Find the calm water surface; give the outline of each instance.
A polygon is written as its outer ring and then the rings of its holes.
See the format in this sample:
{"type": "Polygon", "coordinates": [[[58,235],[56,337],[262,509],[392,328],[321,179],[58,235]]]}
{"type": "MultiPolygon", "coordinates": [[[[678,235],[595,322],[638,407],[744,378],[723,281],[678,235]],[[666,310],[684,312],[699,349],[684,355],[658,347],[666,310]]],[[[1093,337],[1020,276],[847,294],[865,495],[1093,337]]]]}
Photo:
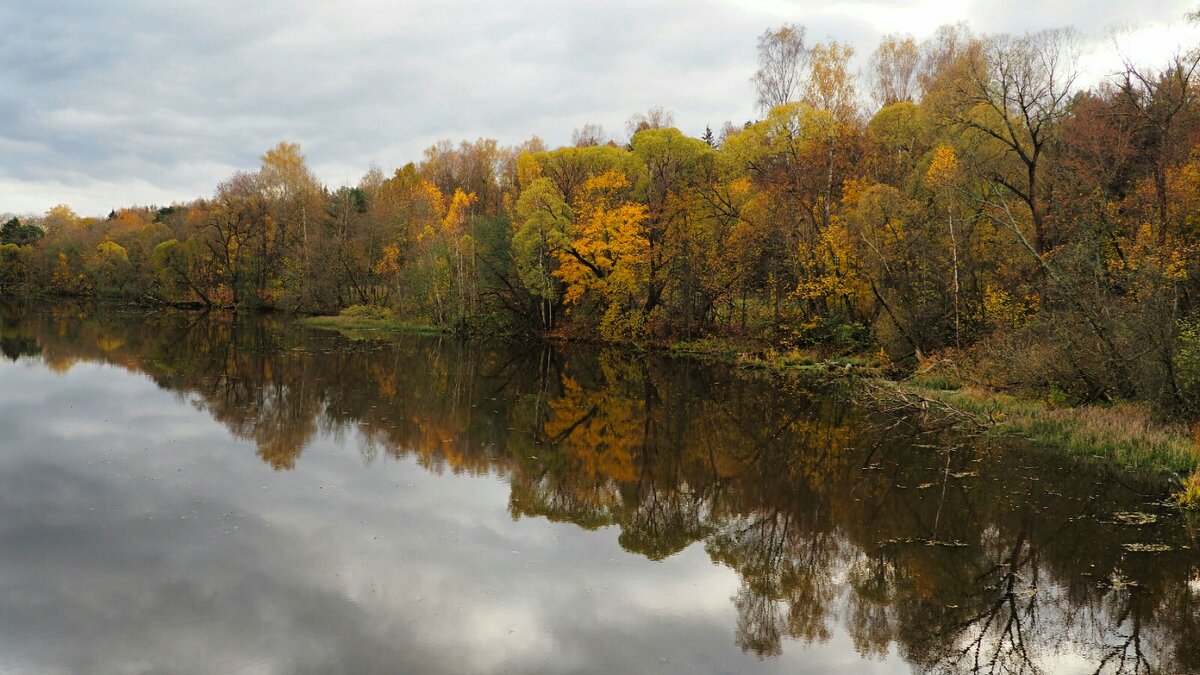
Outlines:
{"type": "Polygon", "coordinates": [[[430,336],[375,342],[297,328],[279,319],[0,304],[0,673],[370,673],[610,673],[1200,673],[1200,565],[1197,526],[1161,507],[1163,483],[1014,447],[963,446],[904,422],[866,414],[835,395],[699,363],[592,349],[483,347],[430,336]]]}

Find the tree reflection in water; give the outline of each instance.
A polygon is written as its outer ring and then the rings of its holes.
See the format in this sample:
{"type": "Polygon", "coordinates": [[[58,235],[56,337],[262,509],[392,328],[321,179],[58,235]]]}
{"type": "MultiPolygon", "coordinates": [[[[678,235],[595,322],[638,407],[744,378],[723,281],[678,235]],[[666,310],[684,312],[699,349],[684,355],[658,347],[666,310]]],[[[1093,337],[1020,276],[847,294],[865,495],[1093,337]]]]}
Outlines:
{"type": "Polygon", "coordinates": [[[786,640],[826,641],[840,622],[863,657],[880,658],[894,648],[921,672],[1050,673],[1066,658],[1098,673],[1200,673],[1200,569],[1195,556],[1196,532],[1189,523],[1165,514],[1153,527],[1128,527],[1111,521],[1115,512],[1143,510],[1162,491],[1162,483],[1027,448],[955,443],[903,420],[884,419],[849,404],[834,391],[748,377],[719,366],[655,357],[630,357],[605,349],[549,347],[497,348],[427,337],[355,342],[327,333],[297,329],[276,318],[111,309],[95,312],[69,307],[33,311],[5,305],[0,310],[0,349],[8,359],[37,358],[59,372],[80,361],[104,362],[144,374],[221,422],[236,436],[255,442],[262,460],[281,472],[295,467],[311,438],[326,433],[358,437],[365,463],[380,455],[413,456],[428,470],[502,475],[509,481],[512,518],[538,517],[593,528],[616,526],[624,549],[658,561],[700,542],[712,560],[738,572],[736,643],[762,658],[782,653],[786,640]],[[1173,547],[1168,553],[1145,553],[1124,547],[1150,538],[1173,547]]]}

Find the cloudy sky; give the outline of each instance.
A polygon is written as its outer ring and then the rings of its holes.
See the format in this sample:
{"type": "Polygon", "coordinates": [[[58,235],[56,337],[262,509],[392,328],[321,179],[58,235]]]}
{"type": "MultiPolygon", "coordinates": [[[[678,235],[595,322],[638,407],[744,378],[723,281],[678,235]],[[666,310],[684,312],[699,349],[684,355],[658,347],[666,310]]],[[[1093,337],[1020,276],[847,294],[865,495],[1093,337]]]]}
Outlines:
{"type": "Polygon", "coordinates": [[[865,59],[883,34],[900,30],[923,39],[940,24],[965,21],[977,32],[1018,32],[1071,24],[1080,29],[1095,49],[1083,62],[1091,80],[1119,66],[1112,35],[1135,61],[1156,64],[1181,46],[1200,42],[1200,30],[1182,21],[1197,0],[1032,0],[951,2],[940,0],[534,0],[530,1],[274,0],[2,0],[0,9],[0,212],[39,213],[63,201],[87,216],[130,204],[164,204],[210,194],[216,183],[238,169],[254,170],[263,151],[283,139],[299,143],[319,177],[330,185],[353,183],[373,164],[389,172],[438,139],[491,137],[513,144],[537,133],[552,145],[566,143],[573,129],[592,121],[619,135],[629,115],[657,105],[672,111],[682,130],[699,136],[705,125],[752,117],[756,35],[788,21],[805,24],[813,41],[834,38],[851,43],[865,59]]]}

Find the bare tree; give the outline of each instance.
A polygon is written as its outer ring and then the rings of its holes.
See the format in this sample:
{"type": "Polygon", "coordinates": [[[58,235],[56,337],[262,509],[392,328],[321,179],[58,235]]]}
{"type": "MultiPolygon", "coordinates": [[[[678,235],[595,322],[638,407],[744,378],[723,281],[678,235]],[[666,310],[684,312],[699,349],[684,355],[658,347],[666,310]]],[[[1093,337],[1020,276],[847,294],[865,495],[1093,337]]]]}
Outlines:
{"type": "Polygon", "coordinates": [[[1045,152],[1067,110],[1077,73],[1075,61],[1077,55],[1075,32],[1071,29],[1052,29],[1020,36],[998,35],[985,40],[982,49],[967,56],[965,72],[958,85],[959,100],[952,113],[954,122],[998,141],[1008,154],[1017,159],[1021,175],[1012,175],[1001,167],[990,169],[991,178],[1024,202],[1029,209],[1034,230],[1034,244],[1039,255],[1048,248],[1040,195],[1045,152]]]}
{"type": "Polygon", "coordinates": [[[626,129],[630,137],[641,131],[652,129],[668,128],[674,126],[674,114],[660,107],[652,107],[644,114],[638,113],[631,116],[626,123],[626,129]]]}
{"type": "Polygon", "coordinates": [[[764,115],[776,106],[797,100],[803,90],[803,83],[811,54],[805,43],[806,28],[798,24],[786,24],[775,30],[766,30],[758,39],[758,51],[759,67],[752,79],[756,89],[757,104],[764,115]]]}
{"type": "Polygon", "coordinates": [[[608,142],[608,138],[602,126],[594,123],[589,123],[572,131],[572,145],[576,147],[585,147],[602,145],[608,142]]]}
{"type": "Polygon", "coordinates": [[[922,100],[935,88],[943,75],[949,71],[951,66],[966,54],[972,42],[972,37],[966,23],[944,25],[938,28],[933,35],[922,42],[919,49],[920,55],[916,78],[922,100]]]}
{"type": "Polygon", "coordinates": [[[870,58],[868,65],[868,72],[872,96],[880,107],[903,101],[913,101],[916,97],[918,68],[920,64],[920,53],[916,44],[912,37],[908,35],[893,34],[885,36],[870,58]]]}
{"type": "Polygon", "coordinates": [[[732,121],[726,120],[721,126],[717,136],[717,145],[722,146],[730,138],[736,135],[745,129],[749,122],[741,126],[733,124],[732,121]]]}

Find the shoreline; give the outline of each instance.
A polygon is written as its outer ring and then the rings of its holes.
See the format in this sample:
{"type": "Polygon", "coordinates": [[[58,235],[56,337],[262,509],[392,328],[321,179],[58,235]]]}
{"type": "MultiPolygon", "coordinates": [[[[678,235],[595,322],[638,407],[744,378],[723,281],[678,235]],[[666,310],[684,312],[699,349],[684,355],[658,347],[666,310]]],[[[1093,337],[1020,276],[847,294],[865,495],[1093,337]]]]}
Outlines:
{"type": "MultiPolygon", "coordinates": [[[[1184,425],[1156,421],[1147,403],[1120,401],[1107,405],[1058,405],[1035,395],[1005,393],[943,377],[914,376],[891,378],[882,366],[868,357],[851,355],[824,357],[812,352],[756,347],[734,339],[706,339],[612,345],[619,348],[662,353],[668,356],[727,364],[745,372],[756,372],[779,377],[848,382],[863,405],[877,404],[903,413],[935,415],[960,428],[991,438],[1018,438],[1076,457],[1092,458],[1124,468],[1180,478],[1200,469],[1200,444],[1184,425]]],[[[313,328],[358,333],[404,333],[423,334],[448,333],[433,326],[407,323],[393,319],[339,316],[297,317],[296,323],[313,328]]],[[[549,341],[592,342],[567,336],[542,336],[549,341]]]]}
{"type": "MultiPolygon", "coordinates": [[[[815,351],[785,350],[734,338],[714,338],[636,343],[605,343],[568,335],[540,335],[539,340],[609,345],[623,350],[660,353],[671,357],[723,363],[744,372],[783,378],[848,383],[861,405],[874,405],[909,414],[932,415],[956,427],[990,438],[1019,438],[1070,456],[1095,459],[1126,469],[1175,477],[1189,489],[1200,488],[1200,426],[1193,428],[1155,420],[1148,403],[1119,401],[1108,404],[1063,405],[1029,392],[1007,393],[964,382],[952,377],[916,374],[896,378],[874,359],[860,354],[826,356],[815,351]]],[[[306,315],[283,312],[292,323],[309,328],[336,332],[350,339],[376,339],[390,335],[459,335],[465,339],[472,338],[441,327],[366,313],[330,315],[306,315]]],[[[90,297],[80,301],[183,311],[237,311],[124,299],[90,297]]],[[[19,301],[36,301],[37,297],[6,297],[19,301]]]]}

